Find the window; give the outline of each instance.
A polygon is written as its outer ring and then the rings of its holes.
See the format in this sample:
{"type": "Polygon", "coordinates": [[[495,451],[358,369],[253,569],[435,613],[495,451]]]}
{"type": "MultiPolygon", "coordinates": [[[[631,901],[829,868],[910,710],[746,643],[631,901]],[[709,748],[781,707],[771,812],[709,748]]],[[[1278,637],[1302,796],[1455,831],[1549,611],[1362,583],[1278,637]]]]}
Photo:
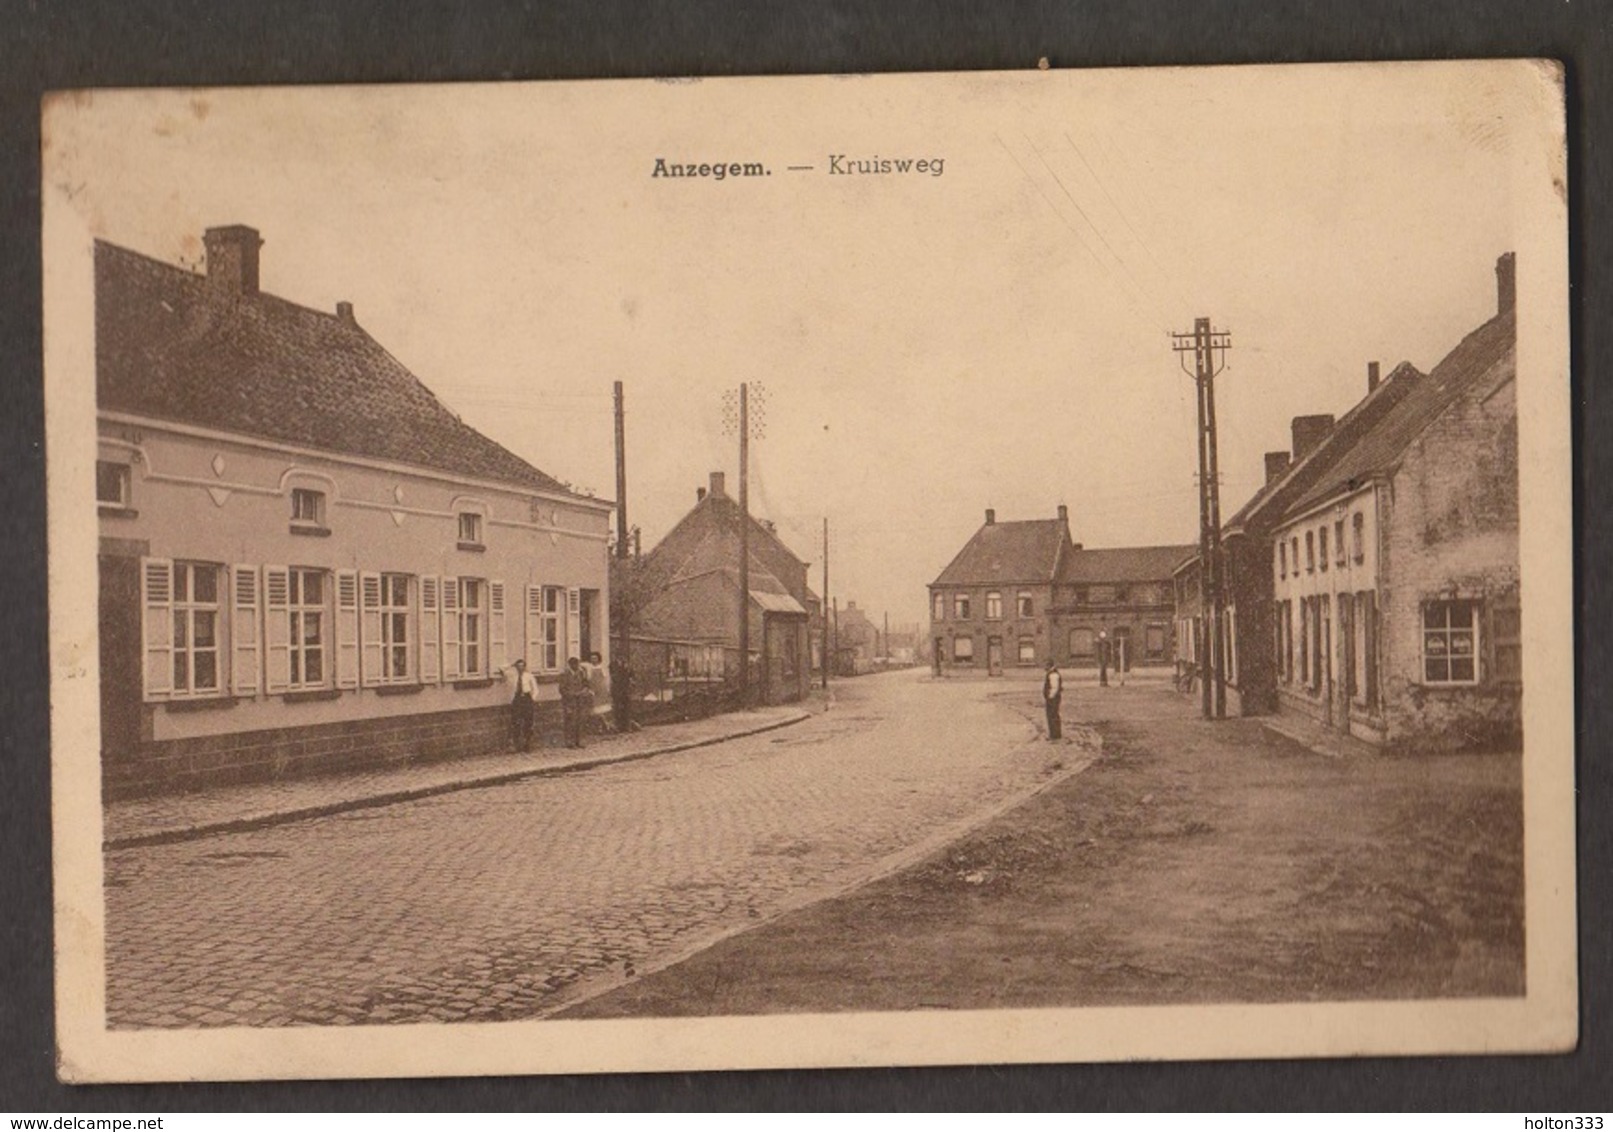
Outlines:
{"type": "Polygon", "coordinates": [[[1090,597],[1087,587],[1075,587],[1072,591],[1072,602],[1077,605],[1084,605],[1089,603],[1090,597]]]}
{"type": "Polygon", "coordinates": [[[309,527],[323,527],[325,523],[325,494],[320,491],[296,487],[292,492],[292,505],[291,520],[293,524],[309,527]]]}
{"type": "Polygon", "coordinates": [[[945,619],[945,594],[938,592],[932,593],[932,621],[940,621],[945,619]]]}
{"type": "Polygon", "coordinates": [[[1472,601],[1434,601],[1423,604],[1423,645],[1425,682],[1433,684],[1471,684],[1477,682],[1477,603],[1472,601]]]}
{"type": "Polygon", "coordinates": [[[487,656],[485,635],[486,623],[485,600],[486,582],[476,578],[461,577],[448,583],[458,587],[457,596],[458,641],[460,656],[459,674],[466,679],[486,675],[487,656]]]}
{"type": "MultiPolygon", "coordinates": [[[[1002,598],[999,591],[988,591],[985,598],[986,606],[986,618],[992,620],[1002,619],[1002,598]]],[[[959,614],[962,616],[967,614],[959,614]]]]}
{"type": "Polygon", "coordinates": [[[1357,598],[1357,613],[1361,626],[1363,673],[1362,690],[1366,706],[1370,709],[1377,707],[1378,695],[1378,620],[1375,591],[1362,591],[1357,598]]]}
{"type": "Polygon", "coordinates": [[[1299,625],[1300,631],[1298,652],[1300,664],[1299,669],[1299,678],[1302,685],[1310,685],[1310,637],[1311,599],[1302,597],[1299,612],[1299,625]]]}
{"type": "Polygon", "coordinates": [[[954,595],[954,616],[958,619],[966,619],[970,617],[970,599],[968,595],[963,593],[959,593],[954,595]]]}
{"type": "Polygon", "coordinates": [[[121,509],[130,507],[131,491],[131,471],[129,465],[113,461],[98,460],[96,468],[96,497],[99,507],[121,509]]]}
{"type": "Polygon", "coordinates": [[[1318,540],[1319,544],[1318,555],[1320,562],[1320,569],[1324,572],[1328,570],[1329,564],[1328,541],[1328,528],[1324,525],[1318,529],[1318,540]]]}
{"type": "Polygon", "coordinates": [[[1353,514],[1352,521],[1352,558],[1357,563],[1362,563],[1364,559],[1364,516],[1362,512],[1358,511],[1353,514]]]}
{"type": "Polygon", "coordinates": [[[1290,541],[1290,560],[1292,564],[1292,573],[1297,577],[1300,571],[1300,565],[1299,542],[1297,534],[1290,541]]]}
{"type": "Polygon", "coordinates": [[[325,571],[292,567],[289,572],[289,658],[290,666],[289,687],[293,690],[320,688],[328,684],[326,650],[328,645],[325,571]]]}
{"type": "Polygon", "coordinates": [[[1069,630],[1069,652],[1072,657],[1083,658],[1091,658],[1095,653],[1095,639],[1093,631],[1089,628],[1078,628],[1069,630]]]}
{"type": "Polygon", "coordinates": [[[219,585],[219,566],[177,562],[173,566],[173,696],[210,695],[220,692],[219,636],[220,620],[219,585]]]}
{"type": "Polygon", "coordinates": [[[458,540],[460,544],[471,546],[481,546],[483,542],[483,516],[476,512],[459,512],[458,517],[458,540]]]}
{"type": "Polygon", "coordinates": [[[1341,518],[1334,524],[1335,564],[1341,567],[1346,566],[1346,550],[1344,534],[1344,523],[1341,518]]]}
{"type": "Polygon", "coordinates": [[[1277,546],[1278,556],[1278,562],[1279,578],[1286,578],[1287,574],[1287,547],[1285,542],[1279,542],[1277,546]]]}
{"type": "Polygon", "coordinates": [[[1091,586],[1088,592],[1092,603],[1100,605],[1113,603],[1116,599],[1116,589],[1111,586],[1091,586]]]}
{"type": "Polygon", "coordinates": [[[957,636],[953,642],[953,660],[957,663],[972,663],[973,655],[973,641],[971,636],[957,636]]]}
{"type": "Polygon", "coordinates": [[[545,671],[558,671],[562,666],[561,620],[563,612],[564,592],[560,587],[544,587],[542,593],[541,637],[542,647],[542,664],[545,671]]]}
{"type": "Polygon", "coordinates": [[[1145,630],[1145,656],[1151,660],[1164,660],[1166,652],[1166,627],[1161,624],[1149,624],[1145,630]]]}
{"type": "Polygon", "coordinates": [[[1314,573],[1316,564],[1315,557],[1315,539],[1314,532],[1307,531],[1305,535],[1306,557],[1306,569],[1307,573],[1314,573]]]}
{"type": "Polygon", "coordinates": [[[1020,636],[1018,640],[1017,648],[1018,654],[1018,662],[1023,663],[1034,663],[1036,659],[1036,654],[1034,638],[1027,636],[1020,636]]]}
{"type": "Polygon", "coordinates": [[[404,682],[410,677],[409,651],[410,637],[409,625],[411,606],[409,594],[410,578],[406,575],[386,574],[379,577],[381,677],[386,682],[404,682]]]}
{"type": "Polygon", "coordinates": [[[1116,586],[1114,592],[1114,596],[1113,600],[1117,603],[1126,603],[1130,598],[1130,592],[1128,586],[1116,586]]]}
{"type": "Polygon", "coordinates": [[[1020,591],[1017,596],[1017,615],[1021,618],[1029,618],[1034,616],[1034,603],[1032,594],[1028,591],[1020,591]]]}

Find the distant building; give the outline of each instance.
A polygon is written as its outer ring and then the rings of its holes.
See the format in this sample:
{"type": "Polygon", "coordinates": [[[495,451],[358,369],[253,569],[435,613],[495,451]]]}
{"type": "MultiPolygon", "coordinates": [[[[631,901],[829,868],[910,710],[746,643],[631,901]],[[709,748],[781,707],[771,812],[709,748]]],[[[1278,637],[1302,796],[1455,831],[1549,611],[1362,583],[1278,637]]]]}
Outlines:
{"type": "Polygon", "coordinates": [[[879,630],[864,610],[858,607],[855,601],[849,601],[838,611],[833,635],[838,654],[837,671],[848,675],[871,670],[878,646],[879,630]]]}
{"type": "Polygon", "coordinates": [[[1286,503],[1274,525],[1275,551],[1265,567],[1273,579],[1275,629],[1272,638],[1281,711],[1302,714],[1369,742],[1407,750],[1510,746],[1520,741],[1521,672],[1514,260],[1510,252],[1497,262],[1497,311],[1409,390],[1300,494],[1286,503]]]}
{"type": "MultiPolygon", "coordinates": [[[[730,679],[737,677],[740,660],[740,549],[743,518],[737,501],[727,494],[723,472],[713,472],[707,488],[698,489],[696,504],[645,558],[641,568],[645,599],[633,627],[635,642],[642,638],[722,647],[725,656],[724,673],[730,679]]],[[[782,542],[771,524],[750,515],[748,601],[750,660],[758,694],[770,703],[802,699],[808,690],[812,663],[812,632],[821,613],[821,602],[806,584],[807,565],[782,542]]],[[[634,666],[652,651],[633,648],[634,666]]]]}
{"type": "Polygon", "coordinates": [[[105,790],[113,795],[502,749],[508,740],[506,664],[523,655],[544,682],[545,712],[555,710],[553,681],[569,655],[608,651],[606,547],[610,504],[580,495],[464,424],[359,325],[349,304],[320,312],[259,291],[259,232],[234,225],[207,230],[204,276],[104,242],[95,247],[101,713],[105,790]]]}
{"type": "Polygon", "coordinates": [[[942,666],[975,667],[995,672],[1006,666],[1038,666],[1053,658],[1062,665],[1097,667],[1103,659],[1114,665],[1169,665],[1174,658],[1172,570],[1193,548],[1185,545],[1087,550],[1070,539],[1067,507],[1060,505],[1056,519],[998,522],[994,510],[987,510],[985,523],[930,586],[932,652],[942,666]]]}
{"type": "Polygon", "coordinates": [[[1058,603],[1051,611],[1050,624],[1062,649],[1055,655],[1061,663],[1078,667],[1097,667],[1103,660],[1116,669],[1171,665],[1175,658],[1173,570],[1193,550],[1190,545],[1174,544],[1148,547],[1089,549],[1078,547],[1063,559],[1057,590],[1058,603]]]}

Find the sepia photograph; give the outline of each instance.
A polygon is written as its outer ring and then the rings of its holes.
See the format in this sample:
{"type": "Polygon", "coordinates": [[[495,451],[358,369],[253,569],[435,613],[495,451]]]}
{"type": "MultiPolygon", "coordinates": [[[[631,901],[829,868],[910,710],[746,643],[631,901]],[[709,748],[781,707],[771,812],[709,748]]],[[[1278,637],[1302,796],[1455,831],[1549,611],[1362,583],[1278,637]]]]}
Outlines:
{"type": "Polygon", "coordinates": [[[1565,1051],[1577,1040],[1567,198],[1562,69],[1547,60],[448,85],[61,91],[42,106],[58,1074],[75,1082],[1565,1051]]]}

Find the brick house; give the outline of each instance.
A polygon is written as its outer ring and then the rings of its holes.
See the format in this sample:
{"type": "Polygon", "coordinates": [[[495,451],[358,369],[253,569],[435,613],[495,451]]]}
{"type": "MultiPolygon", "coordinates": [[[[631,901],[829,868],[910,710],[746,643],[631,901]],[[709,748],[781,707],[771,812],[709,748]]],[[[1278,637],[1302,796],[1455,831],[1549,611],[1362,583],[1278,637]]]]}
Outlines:
{"type": "Polygon", "coordinates": [[[1275,659],[1280,711],[1299,713],[1368,742],[1404,751],[1509,746],[1520,741],[1521,684],[1514,260],[1510,252],[1497,262],[1497,313],[1467,337],[1302,493],[1286,504],[1274,529],[1276,552],[1267,567],[1273,578],[1275,659]]]}
{"type": "Polygon", "coordinates": [[[1048,659],[1051,642],[1047,617],[1064,558],[1076,548],[1069,535],[1067,506],[1059,505],[1057,519],[998,522],[994,508],[986,510],[984,523],[930,586],[932,662],[937,668],[949,666],[1000,671],[1005,664],[1036,665],[1048,659]]]}
{"type": "MultiPolygon", "coordinates": [[[[1368,363],[1366,396],[1339,419],[1328,413],[1294,417],[1291,423],[1291,449],[1265,453],[1265,483],[1222,527],[1222,563],[1226,589],[1225,660],[1228,712],[1244,715],[1270,714],[1277,707],[1277,678],[1273,648],[1274,577],[1271,565],[1277,555],[1274,529],[1289,505],[1321,481],[1350,449],[1410,392],[1422,375],[1408,363],[1402,363],[1381,381],[1378,363],[1368,363]]],[[[1203,618],[1195,613],[1188,629],[1194,642],[1190,650],[1196,658],[1207,636],[1203,618]]],[[[1194,587],[1197,583],[1196,554],[1193,569],[1194,587]]]]}
{"type": "MultiPolygon", "coordinates": [[[[639,579],[646,596],[633,625],[634,640],[689,643],[724,649],[726,677],[737,675],[739,641],[740,553],[742,516],[737,501],[726,493],[724,473],[712,472],[708,488],[699,489],[695,505],[642,560],[639,579]]],[[[808,564],[785,546],[771,523],[749,516],[749,622],[750,662],[765,702],[791,702],[805,697],[810,685],[815,631],[821,624],[821,602],[807,584],[808,564]]],[[[634,649],[635,667],[641,654],[654,657],[655,651],[634,649]]],[[[640,682],[656,675],[643,673],[640,682]]]]}
{"type": "Polygon", "coordinates": [[[1050,658],[1063,665],[1098,667],[1101,649],[1118,665],[1170,664],[1173,655],[1171,570],[1193,548],[1185,546],[1087,549],[1070,539],[1067,507],[1060,504],[1056,519],[998,522],[994,510],[987,509],[985,523],[930,586],[932,665],[980,668],[993,672],[1008,666],[1040,666],[1050,658]]]}
{"type": "Polygon", "coordinates": [[[1184,543],[1158,546],[1115,548],[1075,548],[1062,562],[1054,607],[1050,611],[1050,630],[1057,643],[1056,660],[1074,667],[1098,667],[1102,660],[1115,670],[1172,665],[1178,645],[1175,633],[1173,571],[1194,548],[1184,543]]]}
{"type": "Polygon", "coordinates": [[[320,312],[259,292],[259,233],[235,226],[207,230],[205,276],[100,241],[95,249],[100,641],[103,783],[110,796],[503,748],[508,739],[504,665],[523,654],[551,686],[568,653],[608,649],[606,549],[610,503],[582,496],[462,423],[356,322],[350,303],[320,312]]]}

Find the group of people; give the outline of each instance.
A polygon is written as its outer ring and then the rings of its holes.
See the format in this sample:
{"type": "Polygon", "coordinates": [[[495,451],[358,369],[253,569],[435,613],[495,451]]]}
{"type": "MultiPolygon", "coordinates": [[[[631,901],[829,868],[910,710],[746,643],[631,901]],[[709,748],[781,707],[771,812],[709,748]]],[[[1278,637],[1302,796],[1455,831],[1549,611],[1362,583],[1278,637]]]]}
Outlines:
{"type": "MultiPolygon", "coordinates": [[[[568,748],[582,749],[590,721],[597,717],[604,719],[611,706],[611,680],[598,652],[590,654],[587,664],[575,656],[570,658],[559,676],[558,689],[561,700],[565,743],[568,748]]],[[[538,687],[537,677],[528,671],[524,659],[513,661],[515,684],[511,705],[512,744],[517,751],[530,751],[532,746],[538,687]]]]}

